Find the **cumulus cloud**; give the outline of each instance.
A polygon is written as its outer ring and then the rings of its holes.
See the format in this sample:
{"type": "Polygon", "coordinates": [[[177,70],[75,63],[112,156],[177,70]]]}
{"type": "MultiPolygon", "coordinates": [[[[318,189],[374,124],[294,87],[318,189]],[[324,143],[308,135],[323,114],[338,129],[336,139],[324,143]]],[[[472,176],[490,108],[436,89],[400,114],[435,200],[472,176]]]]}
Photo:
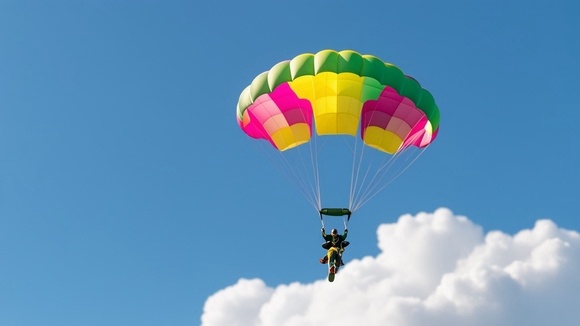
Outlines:
{"type": "Polygon", "coordinates": [[[380,225],[377,231],[380,252],[377,256],[354,259],[341,269],[334,284],[322,279],[309,284],[294,283],[271,288],[259,279],[240,279],[237,283],[214,294],[206,300],[201,324],[208,326],[234,325],[475,325],[578,325],[580,318],[580,233],[559,228],[551,220],[538,220],[533,228],[510,235],[497,231],[484,234],[481,228],[462,216],[455,216],[449,209],[441,208],[432,213],[401,216],[396,223],[380,225]]]}

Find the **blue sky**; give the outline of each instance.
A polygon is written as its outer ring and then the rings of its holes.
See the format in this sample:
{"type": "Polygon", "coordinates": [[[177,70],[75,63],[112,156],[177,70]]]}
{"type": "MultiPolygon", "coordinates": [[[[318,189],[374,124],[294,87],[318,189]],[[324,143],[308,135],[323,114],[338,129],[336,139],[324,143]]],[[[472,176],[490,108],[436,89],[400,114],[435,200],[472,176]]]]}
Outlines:
{"type": "Polygon", "coordinates": [[[197,325],[208,297],[242,279],[258,278],[270,287],[297,282],[306,284],[324,279],[326,270],[316,260],[322,255],[319,219],[311,207],[237,127],[235,109],[239,94],[259,72],[300,53],[348,49],[379,56],[415,78],[434,95],[441,112],[441,130],[437,139],[408,171],[356,214],[350,222],[350,260],[379,254],[377,227],[396,222],[401,215],[433,212],[442,206],[480,226],[484,232],[499,230],[509,235],[534,226],[537,220],[547,219],[566,230],[580,230],[577,212],[580,154],[578,143],[580,53],[578,7],[576,1],[400,1],[291,1],[205,1],[0,1],[0,325],[197,325]]]}

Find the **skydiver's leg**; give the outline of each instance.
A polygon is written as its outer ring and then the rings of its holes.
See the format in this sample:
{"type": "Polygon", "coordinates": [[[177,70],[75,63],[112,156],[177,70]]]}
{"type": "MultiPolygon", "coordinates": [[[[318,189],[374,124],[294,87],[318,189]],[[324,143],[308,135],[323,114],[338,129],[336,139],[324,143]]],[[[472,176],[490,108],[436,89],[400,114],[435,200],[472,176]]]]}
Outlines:
{"type": "Polygon", "coordinates": [[[344,263],[342,257],[342,253],[346,247],[350,244],[348,241],[342,241],[341,246],[340,263],[341,266],[345,264],[344,263]]]}
{"type": "MultiPolygon", "coordinates": [[[[323,248],[327,250],[329,250],[332,246],[332,242],[328,241],[323,244],[322,245],[323,248]]],[[[328,258],[326,254],[318,261],[322,264],[326,264],[328,262],[328,258]]]]}

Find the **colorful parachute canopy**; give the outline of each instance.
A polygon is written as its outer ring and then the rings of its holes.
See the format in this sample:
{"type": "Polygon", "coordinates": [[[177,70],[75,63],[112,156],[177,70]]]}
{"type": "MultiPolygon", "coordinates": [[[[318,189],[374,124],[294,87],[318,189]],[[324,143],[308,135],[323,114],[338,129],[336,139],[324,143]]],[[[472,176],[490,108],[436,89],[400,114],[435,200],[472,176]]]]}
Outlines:
{"type": "Polygon", "coordinates": [[[433,141],[438,133],[440,114],[432,95],[413,78],[405,75],[400,69],[371,55],[363,55],[351,50],[336,51],[324,50],[314,54],[301,54],[291,60],[278,63],[269,70],[257,76],[247,88],[241,93],[237,107],[237,120],[242,130],[251,137],[269,141],[278,151],[284,151],[308,142],[311,138],[314,123],[317,135],[356,135],[359,130],[364,144],[390,154],[395,154],[410,146],[425,147],[433,141]]]}

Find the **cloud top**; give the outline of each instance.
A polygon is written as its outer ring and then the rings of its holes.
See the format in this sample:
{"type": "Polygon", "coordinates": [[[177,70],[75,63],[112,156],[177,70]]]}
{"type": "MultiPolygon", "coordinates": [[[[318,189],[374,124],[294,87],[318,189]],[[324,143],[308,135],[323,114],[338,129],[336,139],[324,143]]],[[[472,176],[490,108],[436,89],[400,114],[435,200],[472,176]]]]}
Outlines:
{"type": "Polygon", "coordinates": [[[294,283],[270,288],[260,279],[240,279],[237,283],[210,296],[205,302],[202,324],[207,326],[236,325],[485,325],[575,325],[580,317],[580,310],[576,307],[580,299],[580,233],[559,228],[551,220],[538,220],[532,229],[523,230],[512,236],[498,231],[483,234],[482,228],[462,216],[455,216],[449,209],[441,208],[432,213],[420,213],[415,216],[402,215],[396,223],[380,225],[377,231],[379,252],[378,256],[352,260],[342,268],[334,284],[321,280],[306,284],[294,283]]]}

